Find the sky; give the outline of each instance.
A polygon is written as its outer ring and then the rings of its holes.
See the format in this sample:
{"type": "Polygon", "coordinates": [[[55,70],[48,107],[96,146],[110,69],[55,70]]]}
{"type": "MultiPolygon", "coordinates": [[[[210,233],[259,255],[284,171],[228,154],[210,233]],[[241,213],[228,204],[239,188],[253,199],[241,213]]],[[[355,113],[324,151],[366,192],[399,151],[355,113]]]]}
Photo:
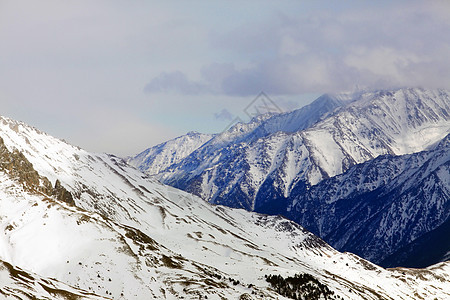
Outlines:
{"type": "Polygon", "coordinates": [[[0,115],[23,121],[48,133],[89,151],[111,153],[122,156],[133,155],[147,148],[190,131],[209,133],[221,132],[235,120],[249,121],[244,109],[263,91],[281,111],[293,110],[309,103],[322,94],[348,92],[364,89],[386,89],[399,87],[450,88],[450,1],[188,1],[44,0],[40,1],[0,0],[0,115]]]}

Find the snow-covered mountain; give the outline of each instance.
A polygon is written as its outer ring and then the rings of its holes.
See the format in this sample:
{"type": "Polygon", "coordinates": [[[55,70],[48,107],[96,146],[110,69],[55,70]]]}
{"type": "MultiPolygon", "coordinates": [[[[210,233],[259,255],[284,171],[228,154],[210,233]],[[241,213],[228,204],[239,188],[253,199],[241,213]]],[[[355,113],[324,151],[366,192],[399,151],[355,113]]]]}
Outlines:
{"type": "Polygon", "coordinates": [[[318,184],[302,191],[297,191],[295,196],[287,200],[290,204],[284,214],[323,238],[338,250],[353,252],[374,262],[380,263],[394,253],[396,257],[389,258],[386,265],[397,266],[408,260],[410,266],[429,265],[446,259],[446,254],[450,251],[447,224],[450,220],[450,134],[431,150],[402,156],[385,155],[351,168],[345,173],[322,181],[318,184]],[[422,256],[413,253],[417,243],[423,236],[432,231],[436,231],[431,239],[427,239],[428,245],[441,241],[431,249],[427,249],[428,255],[422,250],[422,256]]]}
{"type": "Polygon", "coordinates": [[[385,299],[449,298],[450,263],[442,263],[422,270],[410,269],[383,269],[349,253],[340,253],[295,223],[278,216],[269,216],[209,204],[197,197],[158,183],[113,155],[90,153],[67,144],[23,123],[0,117],[0,136],[2,140],[0,178],[0,243],[1,275],[0,294],[7,295],[17,292],[17,286],[23,286],[24,294],[31,289],[30,296],[46,297],[40,286],[56,299],[60,294],[93,295],[116,299],[182,298],[195,299],[286,299],[282,295],[294,288],[303,295],[322,293],[322,298],[385,299]],[[284,281],[272,276],[266,279],[266,275],[279,275],[286,279],[297,278],[295,286],[279,286],[284,281]]]}
{"type": "Polygon", "coordinates": [[[450,130],[450,93],[443,90],[399,89],[394,91],[369,92],[340,98],[325,95],[306,107],[290,113],[260,116],[248,124],[238,124],[229,130],[216,136],[178,163],[174,164],[154,176],[162,182],[195,194],[210,202],[267,213],[277,213],[281,196],[288,197],[293,189],[316,184],[322,180],[342,173],[352,166],[386,154],[400,155],[422,151],[443,138],[450,130]]]}
{"type": "Polygon", "coordinates": [[[136,167],[149,175],[155,175],[164,172],[168,167],[178,164],[196,150],[202,146],[202,153],[219,152],[226,147],[230,147],[241,142],[253,141],[259,138],[268,136],[279,131],[290,132],[295,132],[309,127],[324,115],[344,103],[349,98],[344,96],[332,96],[326,94],[316,100],[314,104],[306,106],[302,109],[287,113],[279,114],[270,113],[257,116],[247,124],[240,123],[234,126],[228,131],[218,135],[204,134],[196,132],[190,132],[185,135],[147,149],[133,157],[127,158],[127,162],[131,165],[136,167]]]}
{"type": "Polygon", "coordinates": [[[189,132],[187,134],[149,148],[133,157],[129,157],[127,161],[130,165],[134,166],[143,171],[151,175],[157,174],[164,170],[171,165],[178,163],[212,138],[214,136],[210,134],[204,134],[196,132],[189,132]]]}
{"type": "Polygon", "coordinates": [[[280,114],[266,114],[257,116],[248,123],[239,123],[228,130],[219,134],[177,164],[172,165],[154,176],[165,183],[194,193],[213,203],[218,203],[233,207],[241,207],[250,210],[254,208],[254,199],[259,188],[269,171],[270,165],[267,155],[273,155],[272,150],[268,153],[258,153],[261,143],[273,136],[281,135],[288,136],[306,128],[317,122],[323,117],[349,100],[345,97],[335,97],[328,95],[324,95],[306,107],[292,112],[280,114]]]}

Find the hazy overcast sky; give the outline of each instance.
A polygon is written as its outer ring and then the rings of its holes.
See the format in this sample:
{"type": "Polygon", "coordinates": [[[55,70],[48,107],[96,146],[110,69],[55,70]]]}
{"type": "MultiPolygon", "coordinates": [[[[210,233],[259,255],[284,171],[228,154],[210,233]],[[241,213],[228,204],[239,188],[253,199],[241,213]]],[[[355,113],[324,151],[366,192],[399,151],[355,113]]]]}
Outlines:
{"type": "Polygon", "coordinates": [[[130,155],[163,141],[193,130],[204,132],[219,132],[235,117],[245,118],[242,111],[262,90],[284,110],[300,107],[321,93],[404,86],[419,86],[431,88],[450,88],[450,1],[115,1],[111,0],[41,1],[0,0],[0,114],[23,121],[49,133],[91,151],[130,155]]]}

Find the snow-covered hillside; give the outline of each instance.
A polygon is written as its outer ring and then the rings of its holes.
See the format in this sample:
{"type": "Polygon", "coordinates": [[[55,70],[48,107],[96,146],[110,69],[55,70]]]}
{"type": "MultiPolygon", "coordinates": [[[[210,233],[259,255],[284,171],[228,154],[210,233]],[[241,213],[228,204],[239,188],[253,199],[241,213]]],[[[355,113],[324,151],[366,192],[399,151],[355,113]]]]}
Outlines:
{"type": "Polygon", "coordinates": [[[50,278],[44,278],[38,275],[25,271],[10,264],[4,261],[0,260],[0,297],[3,299],[41,299],[45,300],[56,299],[105,299],[107,298],[97,296],[91,292],[84,291],[74,288],[50,278]]]}
{"type": "MultiPolygon", "coordinates": [[[[0,134],[6,147],[3,151],[3,158],[22,153],[25,169],[13,164],[6,165],[0,172],[0,224],[3,233],[0,237],[0,260],[43,277],[51,277],[65,284],[109,298],[120,299],[176,298],[201,299],[254,299],[283,298],[265,279],[265,275],[293,276],[299,273],[310,274],[333,292],[332,299],[339,297],[355,299],[390,299],[449,298],[450,263],[443,263],[423,270],[401,269],[386,270],[349,253],[340,253],[296,224],[280,217],[260,215],[246,211],[211,205],[197,197],[154,181],[119,158],[104,154],[93,154],[67,144],[23,123],[1,117],[0,134]],[[58,184],[71,194],[73,202],[56,200],[56,196],[45,194],[48,189],[45,178],[57,189],[58,184]],[[38,176],[30,168],[26,161],[31,163],[38,176]],[[34,174],[32,180],[23,174],[34,174]]],[[[14,281],[0,291],[9,290],[14,281]]]]}

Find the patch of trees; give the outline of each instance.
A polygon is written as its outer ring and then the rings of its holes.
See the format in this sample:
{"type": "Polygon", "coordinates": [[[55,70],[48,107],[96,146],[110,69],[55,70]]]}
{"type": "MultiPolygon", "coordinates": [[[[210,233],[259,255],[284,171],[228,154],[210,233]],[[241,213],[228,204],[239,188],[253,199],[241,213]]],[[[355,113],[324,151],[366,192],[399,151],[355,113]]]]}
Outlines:
{"type": "Polygon", "coordinates": [[[266,275],[265,277],[267,282],[269,282],[274,290],[281,295],[291,299],[300,300],[306,299],[310,300],[319,299],[336,299],[340,297],[336,295],[328,287],[317,280],[316,278],[309,274],[303,273],[305,274],[297,274],[293,277],[289,277],[285,278],[280,275],[266,275]]]}

